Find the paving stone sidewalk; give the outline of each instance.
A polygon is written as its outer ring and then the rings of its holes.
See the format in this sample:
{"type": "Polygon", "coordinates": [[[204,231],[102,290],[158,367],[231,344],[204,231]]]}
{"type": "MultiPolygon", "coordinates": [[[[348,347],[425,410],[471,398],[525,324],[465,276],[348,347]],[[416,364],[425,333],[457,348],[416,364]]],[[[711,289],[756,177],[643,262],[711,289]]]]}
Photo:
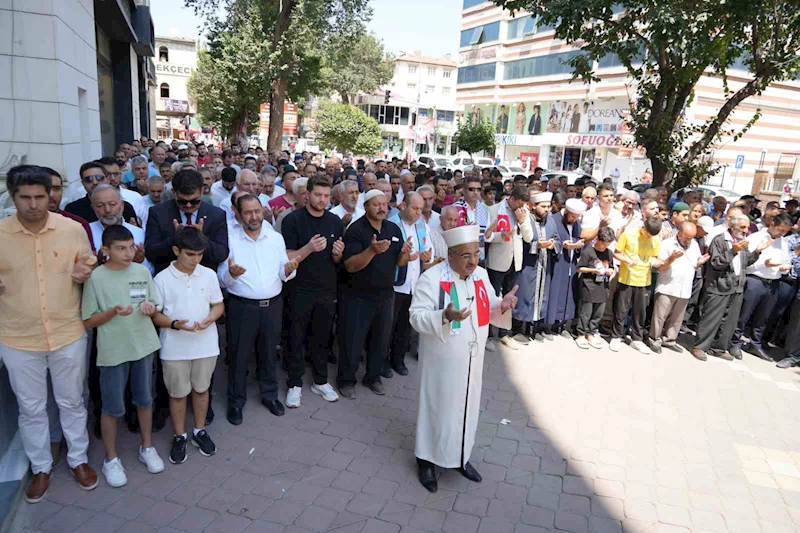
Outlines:
{"type": "MultiPolygon", "coordinates": [[[[11,531],[16,532],[302,533],[325,530],[338,533],[429,532],[542,533],[553,531],[584,533],[760,532],[773,533],[800,531],[800,375],[746,355],[744,362],[696,361],[687,353],[644,356],[625,346],[618,352],[578,349],[571,341],[561,338],[516,350],[486,354],[481,420],[472,460],[485,479],[476,485],[452,470],[440,472],[438,493],[430,495],[417,481],[413,449],[417,399],[416,365],[410,360],[410,375],[386,380],[387,396],[377,396],[359,385],[356,399],[327,404],[305,387],[302,406],[277,419],[262,407],[252,382],[243,426],[233,427],[224,418],[224,379],[217,379],[216,420],[209,429],[220,451],[207,459],[190,446],[188,462],[178,466],[167,463],[171,434],[169,426],[153,438],[168,467],[162,475],[149,475],[136,458],[138,436],[120,430],[120,454],[130,482],[122,489],[108,488],[103,480],[95,491],[83,493],[69,475],[64,459],[56,471],[48,498],[38,505],[22,505],[11,531]]],[[[93,439],[89,462],[98,470],[103,460],[102,444],[93,439]]]]}

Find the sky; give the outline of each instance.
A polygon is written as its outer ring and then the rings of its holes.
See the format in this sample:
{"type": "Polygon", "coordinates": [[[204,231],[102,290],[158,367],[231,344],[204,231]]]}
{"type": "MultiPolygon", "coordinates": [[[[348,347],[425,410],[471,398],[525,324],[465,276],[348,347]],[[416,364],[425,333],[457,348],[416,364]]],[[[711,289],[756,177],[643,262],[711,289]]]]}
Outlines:
{"type": "MultiPolygon", "coordinates": [[[[419,49],[424,55],[441,56],[450,53],[455,59],[457,55],[460,30],[460,17],[463,0],[371,0],[374,15],[367,26],[370,31],[383,40],[386,51],[400,55],[401,51],[409,53],[419,49]]],[[[155,27],[155,33],[159,36],[176,36],[197,38],[202,24],[201,20],[195,16],[192,9],[185,8],[183,0],[156,0],[151,2],[151,11],[155,27]]]]}

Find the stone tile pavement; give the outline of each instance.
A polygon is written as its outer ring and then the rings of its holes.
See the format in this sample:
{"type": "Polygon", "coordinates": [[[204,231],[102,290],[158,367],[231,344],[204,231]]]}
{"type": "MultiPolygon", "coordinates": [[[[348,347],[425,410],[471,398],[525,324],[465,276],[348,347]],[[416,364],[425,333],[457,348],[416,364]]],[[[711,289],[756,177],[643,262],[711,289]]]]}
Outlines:
{"type": "MultiPolygon", "coordinates": [[[[359,385],[356,400],[327,404],[305,387],[302,406],[276,419],[261,406],[253,383],[243,426],[233,427],[224,419],[224,379],[217,380],[216,420],[209,430],[219,447],[216,456],[205,459],[191,446],[188,461],[153,477],[136,460],[137,436],[120,431],[120,450],[130,483],[122,489],[111,489],[103,482],[94,492],[82,492],[68,474],[64,460],[56,471],[51,494],[38,505],[23,504],[11,531],[27,532],[292,533],[326,531],[341,533],[427,532],[544,533],[552,530],[585,533],[761,532],[780,533],[800,530],[800,375],[746,355],[744,362],[696,361],[687,353],[643,356],[624,345],[620,352],[579,350],[571,341],[561,338],[519,350],[487,353],[479,432],[472,460],[485,479],[478,485],[449,470],[440,473],[439,492],[431,495],[418,484],[413,453],[416,410],[416,365],[410,360],[411,375],[387,380],[387,396],[378,397],[359,385]]],[[[154,438],[165,461],[171,435],[168,427],[154,438]]],[[[97,468],[102,462],[102,444],[94,441],[89,460],[97,468]]]]}

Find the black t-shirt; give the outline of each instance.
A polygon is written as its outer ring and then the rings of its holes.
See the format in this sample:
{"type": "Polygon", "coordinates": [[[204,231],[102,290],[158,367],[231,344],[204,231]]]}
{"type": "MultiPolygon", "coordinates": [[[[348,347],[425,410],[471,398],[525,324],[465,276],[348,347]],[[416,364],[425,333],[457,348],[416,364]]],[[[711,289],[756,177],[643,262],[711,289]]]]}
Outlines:
{"type": "Polygon", "coordinates": [[[337,286],[337,274],[338,268],[331,255],[333,243],[343,235],[343,225],[339,217],[327,211],[320,217],[312,216],[307,209],[303,208],[292,212],[282,221],[281,232],[284,238],[287,250],[298,250],[307,244],[315,234],[327,238],[327,248],[320,252],[313,252],[299,264],[296,276],[293,281],[295,289],[313,291],[335,291],[337,286]]]}
{"type": "MultiPolygon", "coordinates": [[[[583,302],[598,303],[602,303],[607,301],[609,290],[609,281],[608,276],[599,277],[594,274],[581,273],[581,298],[583,302]]],[[[605,262],[605,266],[609,266],[613,265],[612,255],[608,248],[601,252],[596,250],[593,245],[589,244],[582,249],[577,268],[597,268],[597,262],[605,262]]]]}
{"type": "Polygon", "coordinates": [[[400,228],[394,223],[387,220],[383,220],[380,232],[374,229],[365,214],[349,226],[344,237],[345,248],[343,254],[343,262],[349,258],[359,254],[371,246],[373,235],[378,240],[390,240],[390,246],[385,252],[375,255],[367,266],[358,272],[344,274],[344,290],[356,293],[361,297],[378,299],[392,296],[397,260],[403,245],[403,238],[400,228]]]}
{"type": "MultiPolygon", "coordinates": [[[[80,217],[90,223],[98,220],[98,219],[91,205],[90,197],[86,196],[66,205],[64,210],[80,217]]],[[[124,202],[123,212],[122,214],[125,222],[130,223],[131,219],[136,219],[137,216],[133,207],[128,202],[124,202]]]]}

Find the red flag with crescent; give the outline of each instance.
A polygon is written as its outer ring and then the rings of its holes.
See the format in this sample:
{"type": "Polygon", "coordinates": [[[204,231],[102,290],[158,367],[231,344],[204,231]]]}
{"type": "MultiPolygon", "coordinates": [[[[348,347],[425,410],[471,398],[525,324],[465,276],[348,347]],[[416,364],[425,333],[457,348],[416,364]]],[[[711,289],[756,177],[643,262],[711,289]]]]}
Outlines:
{"type": "Polygon", "coordinates": [[[463,226],[468,224],[467,208],[459,205],[456,208],[458,212],[458,219],[457,226],[463,226]]]}
{"type": "Polygon", "coordinates": [[[474,282],[476,298],[477,315],[479,327],[488,325],[490,321],[490,300],[483,281],[479,279],[474,282]]]}

